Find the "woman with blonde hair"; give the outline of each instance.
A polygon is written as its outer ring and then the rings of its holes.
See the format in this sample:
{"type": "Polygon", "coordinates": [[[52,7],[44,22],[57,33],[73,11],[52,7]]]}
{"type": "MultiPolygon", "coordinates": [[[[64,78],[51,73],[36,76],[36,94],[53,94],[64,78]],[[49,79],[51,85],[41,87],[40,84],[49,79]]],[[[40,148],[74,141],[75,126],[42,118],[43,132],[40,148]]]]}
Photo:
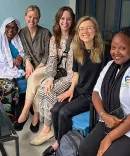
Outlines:
{"type": "Polygon", "coordinates": [[[29,110],[33,102],[34,114],[33,120],[30,127],[30,128],[32,132],[37,132],[39,128],[39,124],[38,119],[39,118],[38,111],[37,93],[37,89],[40,84],[45,77],[45,73],[46,65],[49,53],[49,46],[50,38],[51,34],[50,34],[49,30],[38,25],[41,16],[39,7],[35,5],[29,5],[25,12],[25,21],[27,25],[27,26],[20,31],[19,35],[21,39],[25,53],[24,60],[26,73],[26,77],[28,81],[28,83],[26,93],[26,98],[24,107],[20,116],[18,120],[19,121],[14,124],[15,129],[20,131],[21,130],[22,130],[24,125],[28,118],[28,116],[29,110]]]}
{"type": "Polygon", "coordinates": [[[54,105],[57,101],[57,96],[64,92],[64,91],[70,87],[72,79],[73,74],[72,69],[73,53],[72,48],[72,44],[70,41],[72,38],[74,34],[75,24],[75,16],[72,9],[67,6],[63,6],[65,7],[60,8],[57,13],[55,17],[55,23],[53,27],[53,33],[55,35],[51,38],[50,43],[50,51],[49,58],[47,63],[46,76],[46,80],[43,81],[38,90],[39,110],[40,115],[40,119],[44,122],[44,125],[42,130],[40,134],[34,139],[30,142],[30,144],[37,145],[39,145],[43,143],[49,139],[54,136],[54,132],[51,129],[52,122],[51,118],[51,114],[50,110],[54,105]],[[57,74],[57,69],[59,69],[60,68],[65,69],[66,73],[65,75],[61,75],[58,79],[57,74]],[[69,47],[68,52],[66,52],[66,47],[69,47]],[[70,46],[67,46],[69,42],[70,46]]]}
{"type": "Polygon", "coordinates": [[[43,155],[51,154],[55,152],[59,146],[59,142],[63,135],[67,133],[72,127],[72,117],[79,114],[89,110],[93,88],[96,82],[100,72],[104,63],[104,59],[105,55],[103,42],[99,31],[99,27],[96,21],[93,17],[87,16],[80,18],[79,20],[76,27],[74,39],[74,46],[73,52],[74,50],[73,69],[74,74],[73,77],[72,82],[70,87],[67,91],[62,94],[58,96],[58,101],[51,110],[52,114],[52,121],[54,129],[56,141],[53,145],[48,147],[43,153],[43,155]]]}
{"type": "Polygon", "coordinates": [[[110,53],[113,60],[108,62],[101,72],[93,91],[92,98],[93,104],[99,116],[99,121],[89,135],[87,135],[85,139],[82,140],[79,149],[79,156],[84,156],[84,154],[88,156],[130,156],[130,27],[124,27],[119,30],[114,36],[111,43],[111,48],[110,53]]]}

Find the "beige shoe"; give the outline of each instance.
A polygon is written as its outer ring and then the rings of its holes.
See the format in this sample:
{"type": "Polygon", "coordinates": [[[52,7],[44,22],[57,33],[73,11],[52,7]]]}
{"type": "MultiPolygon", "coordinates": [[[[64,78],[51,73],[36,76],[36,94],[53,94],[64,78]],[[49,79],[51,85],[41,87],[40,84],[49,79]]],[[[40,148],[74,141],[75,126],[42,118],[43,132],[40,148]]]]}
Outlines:
{"type": "Polygon", "coordinates": [[[53,136],[54,138],[54,132],[52,130],[48,133],[45,134],[47,135],[39,139],[37,137],[30,142],[31,145],[40,145],[44,143],[46,141],[52,138],[53,136]]]}

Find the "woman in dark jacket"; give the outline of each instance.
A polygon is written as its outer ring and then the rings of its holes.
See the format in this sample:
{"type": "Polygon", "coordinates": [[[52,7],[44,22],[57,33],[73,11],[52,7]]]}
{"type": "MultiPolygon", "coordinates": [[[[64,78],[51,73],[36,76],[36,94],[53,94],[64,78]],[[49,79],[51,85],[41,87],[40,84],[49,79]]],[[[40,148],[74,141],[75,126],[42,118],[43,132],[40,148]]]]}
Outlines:
{"type": "Polygon", "coordinates": [[[40,84],[41,84],[42,80],[44,80],[45,76],[46,65],[49,53],[49,46],[50,38],[51,34],[50,33],[47,29],[40,26],[38,24],[41,16],[39,7],[35,5],[31,5],[26,9],[25,16],[25,21],[27,25],[26,27],[21,30],[19,34],[22,42],[25,53],[24,58],[25,67],[26,75],[26,79],[28,80],[28,84],[27,86],[25,104],[21,114],[18,120],[18,122],[16,122],[14,126],[16,130],[22,130],[24,125],[28,118],[28,116],[29,110],[32,104],[33,104],[34,113],[33,120],[30,126],[31,131],[36,133],[39,129],[39,121],[38,123],[39,117],[38,109],[37,94],[37,89],[40,84]]]}

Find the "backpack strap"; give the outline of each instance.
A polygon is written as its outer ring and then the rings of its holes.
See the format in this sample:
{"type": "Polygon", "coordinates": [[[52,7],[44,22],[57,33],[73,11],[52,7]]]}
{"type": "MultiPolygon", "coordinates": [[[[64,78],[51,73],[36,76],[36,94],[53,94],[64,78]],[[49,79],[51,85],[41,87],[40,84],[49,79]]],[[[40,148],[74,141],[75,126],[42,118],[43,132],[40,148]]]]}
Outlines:
{"type": "Polygon", "coordinates": [[[72,38],[68,38],[66,42],[66,48],[63,53],[60,60],[59,59],[58,65],[58,67],[61,63],[64,56],[64,53],[68,54],[68,53],[70,49],[70,45],[72,41],[72,38]]]}
{"type": "Polygon", "coordinates": [[[70,49],[70,45],[72,40],[71,38],[68,38],[66,42],[66,48],[64,52],[64,53],[68,53],[70,49]]]}

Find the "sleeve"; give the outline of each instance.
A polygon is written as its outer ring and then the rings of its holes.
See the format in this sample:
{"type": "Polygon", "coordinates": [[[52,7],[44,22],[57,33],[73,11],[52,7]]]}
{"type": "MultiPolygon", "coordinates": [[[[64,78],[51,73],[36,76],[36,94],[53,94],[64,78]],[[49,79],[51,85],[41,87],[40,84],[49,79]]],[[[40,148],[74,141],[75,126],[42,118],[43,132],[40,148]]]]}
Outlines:
{"type": "Polygon", "coordinates": [[[100,74],[96,84],[93,91],[97,91],[101,97],[101,88],[104,77],[106,73],[113,61],[109,61],[105,67],[103,69],[100,74]]]}
{"type": "Polygon", "coordinates": [[[44,55],[40,63],[46,64],[48,59],[49,53],[49,44],[51,35],[50,31],[47,30],[45,34],[43,39],[44,41],[43,40],[44,44],[44,55]]]}
{"type": "Polygon", "coordinates": [[[57,72],[57,66],[58,60],[57,55],[57,51],[55,41],[53,36],[50,40],[49,51],[50,52],[46,67],[46,78],[54,78],[57,72]]]}
{"type": "Polygon", "coordinates": [[[29,53],[28,49],[26,45],[26,42],[24,38],[26,37],[24,37],[24,33],[25,32],[21,31],[19,32],[19,36],[21,40],[22,45],[24,50],[23,63],[25,64],[26,59],[29,58],[31,61],[31,57],[29,53]]]}
{"type": "Polygon", "coordinates": [[[73,56],[73,65],[72,69],[74,72],[78,72],[78,63],[73,56]]]}

